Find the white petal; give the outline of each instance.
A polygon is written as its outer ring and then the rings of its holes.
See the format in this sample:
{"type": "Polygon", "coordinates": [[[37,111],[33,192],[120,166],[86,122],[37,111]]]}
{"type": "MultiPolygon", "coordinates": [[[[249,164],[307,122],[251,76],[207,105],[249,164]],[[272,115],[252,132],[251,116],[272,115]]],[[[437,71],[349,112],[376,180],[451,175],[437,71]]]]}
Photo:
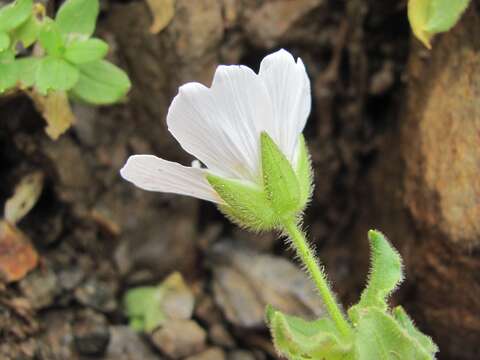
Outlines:
{"type": "Polygon", "coordinates": [[[186,195],[217,203],[223,202],[209,184],[205,177],[205,170],[197,168],[183,166],[177,163],[165,160],[152,155],[135,155],[129,157],[128,161],[120,171],[121,176],[144,190],[164,192],[186,195]]]}
{"type": "Polygon", "coordinates": [[[267,56],[262,60],[259,73],[260,78],[265,82],[271,99],[273,108],[275,121],[271,129],[267,130],[270,135],[291,162],[296,163],[296,152],[299,136],[302,132],[311,109],[311,97],[310,82],[303,63],[300,58],[296,62],[291,54],[285,50],[282,49],[267,56]]]}
{"type": "Polygon", "coordinates": [[[270,100],[264,83],[252,70],[244,66],[219,66],[216,71],[211,89],[197,83],[190,83],[181,87],[178,94],[171,104],[167,117],[168,128],[185,150],[196,157],[210,169],[217,173],[228,177],[253,181],[258,181],[260,177],[260,161],[259,150],[260,131],[264,128],[263,121],[272,121],[273,113],[270,100]]]}

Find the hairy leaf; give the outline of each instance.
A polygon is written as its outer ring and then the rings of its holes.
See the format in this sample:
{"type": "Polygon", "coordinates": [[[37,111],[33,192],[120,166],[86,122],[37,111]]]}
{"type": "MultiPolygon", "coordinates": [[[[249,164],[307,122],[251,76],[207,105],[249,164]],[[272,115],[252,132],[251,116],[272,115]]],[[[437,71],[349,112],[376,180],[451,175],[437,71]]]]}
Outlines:
{"type": "Polygon", "coordinates": [[[311,197],[313,190],[313,168],[312,170],[310,155],[303,135],[301,135],[300,140],[298,145],[299,147],[298,158],[296,172],[299,183],[300,191],[300,197],[299,202],[301,207],[304,208],[307,204],[311,197]]]}

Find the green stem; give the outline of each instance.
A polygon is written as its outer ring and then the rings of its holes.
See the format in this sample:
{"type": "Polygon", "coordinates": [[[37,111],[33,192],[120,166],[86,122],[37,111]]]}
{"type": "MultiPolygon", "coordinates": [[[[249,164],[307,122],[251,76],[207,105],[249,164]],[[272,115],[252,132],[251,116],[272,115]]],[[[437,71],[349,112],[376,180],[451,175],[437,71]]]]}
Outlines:
{"type": "Polygon", "coordinates": [[[309,246],[302,231],[300,230],[295,221],[289,220],[283,223],[283,225],[286,232],[290,237],[296,251],[316,285],[319,292],[322,297],[328,313],[335,324],[340,333],[346,337],[350,335],[351,331],[351,327],[337,303],[329,286],[325,274],[319,266],[312,251],[309,246]]]}

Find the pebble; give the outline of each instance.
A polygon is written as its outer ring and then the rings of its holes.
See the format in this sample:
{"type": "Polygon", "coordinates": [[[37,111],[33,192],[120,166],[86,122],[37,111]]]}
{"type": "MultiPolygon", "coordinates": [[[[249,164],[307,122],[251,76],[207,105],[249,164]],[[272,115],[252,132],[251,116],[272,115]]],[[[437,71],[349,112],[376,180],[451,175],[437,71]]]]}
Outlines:
{"type": "Polygon", "coordinates": [[[237,349],[232,351],[227,354],[227,360],[256,360],[255,356],[250,352],[245,350],[241,350],[237,349]]]}
{"type": "Polygon", "coordinates": [[[127,326],[110,326],[110,341],[107,348],[105,356],[102,360],[157,360],[162,359],[157,355],[155,355],[148,345],[142,340],[140,336],[127,326]]]}
{"type": "Polygon", "coordinates": [[[75,293],[74,294],[77,301],[86,306],[105,313],[113,312],[118,307],[113,288],[107,283],[94,278],[91,278],[75,289],[75,293]]]}
{"type": "Polygon", "coordinates": [[[33,309],[39,310],[47,307],[53,304],[55,297],[59,295],[60,289],[58,285],[58,279],[55,273],[48,267],[44,269],[38,269],[28,275],[19,282],[19,287],[23,294],[29,301],[33,309]]]}
{"type": "Polygon", "coordinates": [[[223,325],[217,323],[210,327],[209,332],[209,338],[212,343],[221,347],[229,349],[235,347],[235,341],[231,334],[227,331],[223,325]]]}
{"type": "Polygon", "coordinates": [[[194,320],[170,320],[162,327],[153,332],[151,339],[155,347],[163,353],[171,358],[176,359],[196,354],[204,349],[206,340],[206,331],[198,325],[194,320]]]}
{"type": "Polygon", "coordinates": [[[73,325],[73,329],[74,343],[77,351],[83,355],[91,355],[98,356],[104,354],[110,339],[110,333],[105,316],[92,311],[86,310],[82,315],[73,325]]]}
{"type": "Polygon", "coordinates": [[[225,360],[226,358],[224,351],[220,348],[216,347],[212,347],[198,354],[191,356],[188,357],[184,360],[225,360]]]}

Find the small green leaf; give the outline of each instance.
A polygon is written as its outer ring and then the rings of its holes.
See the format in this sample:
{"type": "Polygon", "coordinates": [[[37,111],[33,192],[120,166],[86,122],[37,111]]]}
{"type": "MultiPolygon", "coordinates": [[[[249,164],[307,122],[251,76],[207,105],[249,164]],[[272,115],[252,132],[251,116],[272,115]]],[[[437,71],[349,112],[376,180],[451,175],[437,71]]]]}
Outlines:
{"type": "Polygon", "coordinates": [[[99,13],[99,0],[66,0],[58,11],[55,19],[61,32],[65,35],[72,34],[80,34],[89,37],[93,34],[96,25],[97,17],[99,13]]]}
{"type": "Polygon", "coordinates": [[[58,57],[61,57],[65,50],[65,43],[60,32],[58,27],[56,23],[51,20],[45,22],[40,31],[39,38],[40,43],[47,53],[47,54],[58,57]]]}
{"type": "Polygon", "coordinates": [[[371,307],[362,309],[358,324],[356,331],[355,345],[356,349],[356,359],[361,360],[398,360],[402,359],[417,360],[432,360],[433,356],[428,353],[411,337],[408,334],[390,315],[383,313],[380,309],[371,307]]]}
{"type": "Polygon", "coordinates": [[[129,78],[123,71],[114,65],[104,60],[83,64],[78,66],[80,73],[80,77],[78,82],[70,93],[74,98],[91,104],[100,105],[115,103],[124,97],[129,90],[131,85],[129,78]]]}
{"type": "Polygon", "coordinates": [[[310,155],[303,135],[301,135],[298,146],[299,146],[298,159],[297,161],[296,172],[299,183],[300,189],[300,198],[299,202],[301,207],[304,208],[309,201],[313,192],[313,172],[311,164],[310,155]]]}
{"type": "Polygon", "coordinates": [[[247,184],[238,180],[226,179],[214,175],[208,174],[207,179],[210,184],[226,204],[220,206],[220,210],[224,212],[231,221],[243,227],[249,228],[255,231],[264,230],[270,230],[278,225],[277,220],[270,203],[266,196],[265,192],[260,188],[253,184],[247,184]]]}
{"type": "Polygon", "coordinates": [[[13,88],[16,86],[17,76],[17,69],[16,62],[10,62],[4,63],[0,62],[0,94],[13,88]]]}
{"type": "Polygon", "coordinates": [[[296,175],[290,163],[272,139],[266,132],[261,132],[261,150],[262,170],[264,186],[267,194],[267,198],[271,201],[273,209],[279,217],[291,217],[301,210],[300,201],[300,186],[296,175]]]}
{"type": "Polygon", "coordinates": [[[425,351],[433,356],[438,352],[438,348],[431,338],[425,335],[416,328],[413,321],[401,306],[397,306],[393,311],[393,315],[395,319],[406,332],[419,343],[419,344],[425,351]]]}
{"type": "Polygon", "coordinates": [[[351,344],[343,344],[333,322],[329,318],[324,318],[313,321],[306,321],[300,318],[293,316],[289,316],[275,310],[269,305],[266,312],[268,326],[270,329],[276,350],[281,354],[290,359],[317,359],[340,360],[354,360],[351,344]]]}
{"type": "Polygon", "coordinates": [[[81,64],[100,60],[107,54],[108,50],[108,44],[100,39],[88,39],[83,41],[75,41],[67,45],[66,50],[64,56],[67,60],[75,64],[81,64]]]}
{"type": "Polygon", "coordinates": [[[358,306],[363,307],[368,307],[372,306],[377,307],[383,310],[387,310],[387,305],[386,301],[388,296],[394,291],[403,279],[403,275],[401,258],[397,251],[393,248],[385,237],[381,232],[371,229],[368,233],[371,251],[371,266],[368,284],[362,294],[358,306]]]}
{"type": "Polygon", "coordinates": [[[24,23],[13,31],[12,36],[15,40],[21,42],[25,48],[30,46],[38,39],[39,35],[42,25],[35,15],[31,15],[24,23]]]}
{"type": "Polygon", "coordinates": [[[21,87],[26,88],[31,87],[35,84],[36,73],[39,65],[42,59],[30,57],[27,57],[16,60],[18,72],[18,81],[21,87]]]}
{"type": "Polygon", "coordinates": [[[37,69],[35,83],[38,90],[41,94],[45,94],[50,90],[55,90],[66,91],[72,88],[76,84],[79,79],[79,70],[64,60],[52,57],[47,57],[42,59],[37,69]]]}
{"type": "Polygon", "coordinates": [[[10,4],[5,6],[0,9],[0,32],[8,32],[16,28],[26,21],[32,12],[33,0],[17,0],[10,4]]]}
{"type": "Polygon", "coordinates": [[[165,322],[166,317],[162,310],[161,302],[163,297],[163,289],[160,287],[140,287],[129,290],[124,297],[124,307],[126,314],[129,318],[131,327],[137,331],[150,331],[154,329],[165,322]]]}
{"type": "Polygon", "coordinates": [[[427,48],[431,48],[431,39],[436,34],[450,30],[459,20],[461,16],[469,4],[470,0],[409,0],[408,5],[408,17],[414,34],[427,48]]]}
{"type": "Polygon", "coordinates": [[[2,52],[8,49],[11,43],[10,38],[7,33],[1,32],[0,33],[0,52],[2,52]]]}

